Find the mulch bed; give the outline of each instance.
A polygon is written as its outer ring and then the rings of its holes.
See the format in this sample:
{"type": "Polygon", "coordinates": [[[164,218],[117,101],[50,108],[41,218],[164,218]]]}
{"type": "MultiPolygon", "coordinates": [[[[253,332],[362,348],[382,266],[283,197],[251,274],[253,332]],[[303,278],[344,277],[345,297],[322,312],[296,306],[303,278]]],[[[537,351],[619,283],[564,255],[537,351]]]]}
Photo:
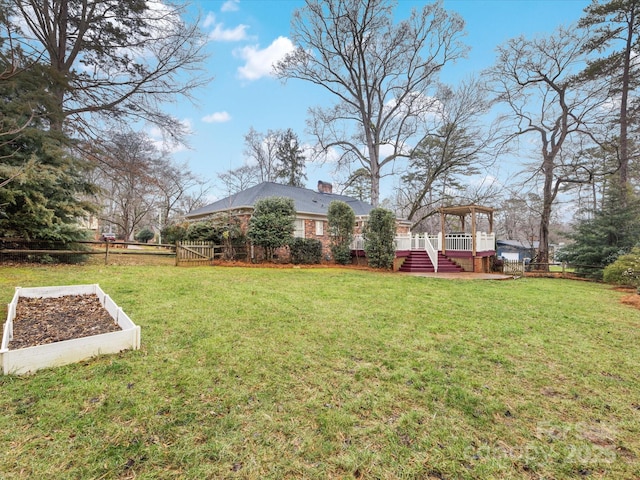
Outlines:
{"type": "Polygon", "coordinates": [[[621,297],[621,302],[626,305],[633,307],[640,310],[640,295],[637,289],[632,287],[618,287],[614,289],[628,294],[621,297]]]}
{"type": "Polygon", "coordinates": [[[95,294],[87,295],[69,295],[53,298],[37,298],[19,297],[16,310],[16,315],[13,321],[13,338],[9,343],[9,349],[18,349],[117,331],[122,329],[104,308],[95,294]]]}
{"type": "Polygon", "coordinates": [[[640,309],[640,295],[636,294],[630,294],[632,295],[627,295],[623,297],[622,296],[621,302],[624,304],[631,306],[635,308],[640,309]]]}
{"type": "Polygon", "coordinates": [[[214,267],[232,267],[255,268],[288,269],[338,269],[357,270],[387,273],[391,272],[391,270],[373,268],[366,265],[347,264],[347,265],[337,264],[333,262],[324,262],[317,264],[299,264],[285,263],[269,262],[265,261],[256,263],[237,260],[228,260],[216,259],[213,264],[214,267]]]}

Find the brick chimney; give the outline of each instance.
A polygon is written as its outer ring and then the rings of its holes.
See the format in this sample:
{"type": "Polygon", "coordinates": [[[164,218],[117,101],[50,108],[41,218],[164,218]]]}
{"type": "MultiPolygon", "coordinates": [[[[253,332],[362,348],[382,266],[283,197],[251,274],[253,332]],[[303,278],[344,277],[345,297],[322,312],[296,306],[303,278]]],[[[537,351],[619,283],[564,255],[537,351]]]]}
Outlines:
{"type": "Polygon", "coordinates": [[[322,193],[331,194],[332,192],[332,184],[327,182],[319,181],[318,182],[317,186],[318,192],[322,193]]]}

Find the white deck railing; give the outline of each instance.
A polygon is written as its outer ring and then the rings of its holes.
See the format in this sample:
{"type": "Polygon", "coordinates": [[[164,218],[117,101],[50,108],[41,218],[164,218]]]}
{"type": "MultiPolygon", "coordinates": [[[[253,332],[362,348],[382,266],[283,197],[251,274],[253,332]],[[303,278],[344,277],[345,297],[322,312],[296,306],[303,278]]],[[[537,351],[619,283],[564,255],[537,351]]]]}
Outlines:
{"type": "Polygon", "coordinates": [[[428,255],[436,273],[438,270],[438,260],[437,237],[435,246],[432,242],[433,238],[425,233],[421,242],[418,237],[418,249],[424,249],[428,255]]]}
{"type": "MultiPolygon", "coordinates": [[[[350,247],[351,250],[359,250],[363,251],[364,249],[364,239],[362,235],[355,235],[350,247]]],[[[396,250],[398,250],[397,247],[396,250]]]]}
{"type": "Polygon", "coordinates": [[[477,232],[476,237],[476,251],[492,251],[496,249],[496,242],[495,233],[489,233],[477,232]]]}
{"type": "MultiPolygon", "coordinates": [[[[395,237],[396,250],[406,251],[413,250],[426,250],[435,266],[437,262],[437,252],[442,250],[442,235],[414,234],[407,234],[405,235],[399,235],[395,237]]],[[[463,233],[446,234],[444,244],[446,251],[473,251],[473,241],[471,234],[463,233]]],[[[476,232],[476,252],[490,251],[495,250],[495,233],[476,232]]],[[[364,250],[364,240],[362,235],[356,235],[351,246],[351,250],[364,250]]]]}

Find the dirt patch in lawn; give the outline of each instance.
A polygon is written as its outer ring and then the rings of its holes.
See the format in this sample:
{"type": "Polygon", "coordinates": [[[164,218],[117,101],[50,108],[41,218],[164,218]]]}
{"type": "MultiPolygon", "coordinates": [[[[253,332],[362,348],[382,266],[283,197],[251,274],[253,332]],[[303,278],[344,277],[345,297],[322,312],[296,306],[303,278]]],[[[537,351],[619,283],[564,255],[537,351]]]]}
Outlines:
{"type": "Polygon", "coordinates": [[[87,295],[67,295],[55,298],[36,298],[20,297],[17,304],[15,317],[13,321],[13,338],[9,343],[9,349],[18,349],[117,331],[122,329],[104,308],[95,294],[87,295]]]}
{"type": "Polygon", "coordinates": [[[640,309],[640,294],[638,294],[638,290],[634,287],[621,286],[618,286],[613,289],[620,292],[626,293],[626,295],[622,296],[620,300],[622,304],[628,305],[634,308],[640,309]]]}
{"type": "Polygon", "coordinates": [[[631,295],[626,295],[621,298],[621,302],[624,304],[631,306],[635,308],[640,309],[640,295],[636,294],[629,294],[631,295]]]}

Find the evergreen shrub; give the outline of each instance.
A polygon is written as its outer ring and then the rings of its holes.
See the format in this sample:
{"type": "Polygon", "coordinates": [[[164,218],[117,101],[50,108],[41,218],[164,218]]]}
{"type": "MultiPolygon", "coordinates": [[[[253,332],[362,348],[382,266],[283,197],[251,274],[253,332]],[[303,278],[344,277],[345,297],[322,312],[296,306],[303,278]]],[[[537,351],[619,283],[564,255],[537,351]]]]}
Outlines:
{"type": "Polygon", "coordinates": [[[331,250],[332,256],[335,262],[342,265],[347,265],[352,263],[352,258],[350,246],[345,244],[341,244],[339,245],[332,245],[331,250]]]}
{"type": "Polygon", "coordinates": [[[155,237],[155,233],[149,228],[148,227],[144,227],[143,229],[138,232],[135,236],[136,240],[142,243],[147,243],[147,242],[155,237]]]}
{"type": "Polygon", "coordinates": [[[164,227],[161,232],[162,240],[164,244],[174,244],[179,241],[186,239],[187,234],[188,224],[172,224],[164,227]]]}
{"type": "Polygon", "coordinates": [[[291,262],[295,264],[320,264],[322,257],[322,244],[318,239],[294,238],[289,244],[291,258],[291,262]]]}
{"type": "Polygon", "coordinates": [[[351,263],[351,251],[350,247],[353,239],[353,233],[355,225],[355,213],[351,207],[347,203],[340,201],[333,201],[329,204],[328,213],[328,217],[329,235],[331,240],[331,244],[330,248],[334,261],[339,264],[347,264],[351,263]]]}
{"type": "Polygon", "coordinates": [[[210,223],[204,222],[197,222],[189,225],[187,229],[185,239],[193,241],[217,241],[217,233],[214,228],[210,223]]]}
{"type": "Polygon", "coordinates": [[[295,225],[295,207],[293,199],[284,197],[268,197],[259,200],[255,203],[253,215],[250,219],[247,237],[257,246],[264,248],[267,260],[273,260],[274,252],[277,248],[287,245],[293,237],[295,225]]]}
{"type": "Polygon", "coordinates": [[[603,280],[608,283],[625,286],[640,288],[640,247],[636,247],[628,254],[620,256],[615,262],[609,265],[604,269],[603,280]]]}
{"type": "Polygon", "coordinates": [[[375,208],[369,212],[369,219],[365,225],[363,231],[365,250],[369,265],[374,268],[384,268],[388,269],[392,267],[395,256],[395,246],[394,242],[396,229],[395,218],[392,212],[383,208],[375,208]]]}

